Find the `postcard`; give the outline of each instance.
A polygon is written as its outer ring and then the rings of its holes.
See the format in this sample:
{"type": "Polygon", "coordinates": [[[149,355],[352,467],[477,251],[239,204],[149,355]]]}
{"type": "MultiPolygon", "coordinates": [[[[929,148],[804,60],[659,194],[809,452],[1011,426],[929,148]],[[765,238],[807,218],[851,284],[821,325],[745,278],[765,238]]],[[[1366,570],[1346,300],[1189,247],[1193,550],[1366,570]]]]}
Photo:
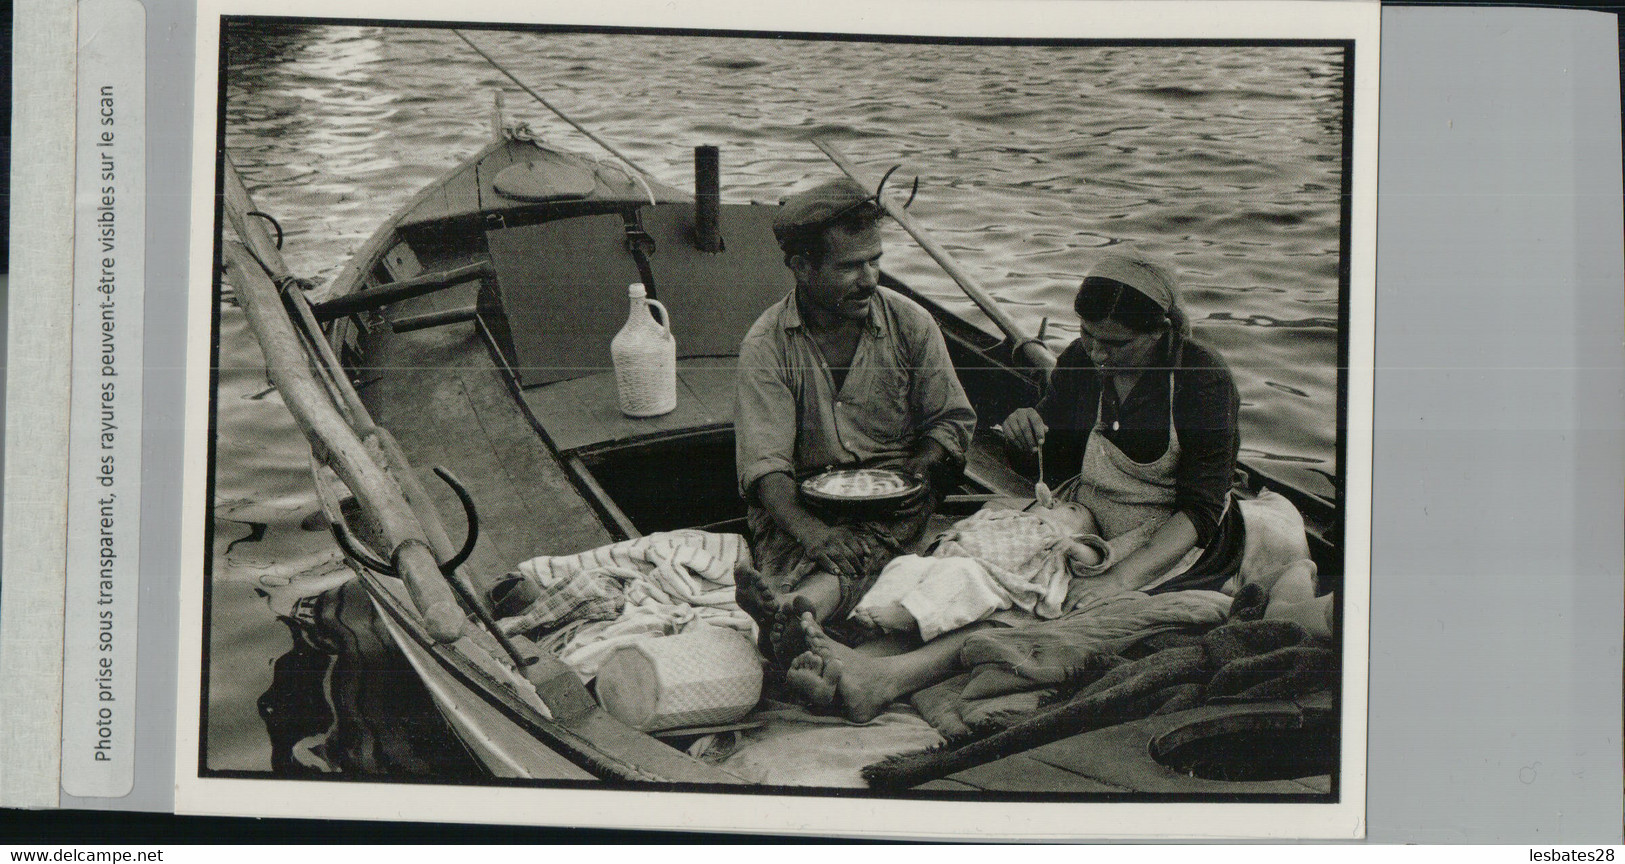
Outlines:
{"type": "Polygon", "coordinates": [[[1359,838],[1364,832],[1378,5],[1364,2],[828,3],[779,9],[742,3],[408,3],[199,0],[176,812],[941,838],[1359,838]]]}

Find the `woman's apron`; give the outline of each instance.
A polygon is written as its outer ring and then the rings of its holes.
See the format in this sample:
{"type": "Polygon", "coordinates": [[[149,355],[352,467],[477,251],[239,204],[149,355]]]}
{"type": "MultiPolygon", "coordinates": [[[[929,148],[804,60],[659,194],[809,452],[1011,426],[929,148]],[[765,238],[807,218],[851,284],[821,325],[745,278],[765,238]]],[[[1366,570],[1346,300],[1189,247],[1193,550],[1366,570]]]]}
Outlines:
{"type": "MultiPolygon", "coordinates": [[[[1101,534],[1111,547],[1113,560],[1121,560],[1144,544],[1175,512],[1176,485],[1175,472],[1181,452],[1173,414],[1173,374],[1169,372],[1169,438],[1165,453],[1151,463],[1137,463],[1106,437],[1101,407],[1106,382],[1102,382],[1101,396],[1097,400],[1095,420],[1084,453],[1079,475],[1058,489],[1057,497],[1085,506],[1094,515],[1101,534]]],[[[1185,572],[1201,555],[1202,548],[1194,548],[1166,572],[1139,589],[1148,590],[1185,572]]]]}

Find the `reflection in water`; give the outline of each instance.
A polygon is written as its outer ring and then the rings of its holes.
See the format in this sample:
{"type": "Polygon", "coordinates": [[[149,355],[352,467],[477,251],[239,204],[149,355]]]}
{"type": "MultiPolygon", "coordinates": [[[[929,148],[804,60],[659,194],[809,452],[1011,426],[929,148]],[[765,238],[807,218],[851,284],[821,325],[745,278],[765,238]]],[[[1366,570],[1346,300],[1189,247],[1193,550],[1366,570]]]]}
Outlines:
{"type": "Polygon", "coordinates": [[[274,661],[272,684],[256,702],[270,740],[271,770],[285,775],[334,772],[433,777],[452,780],[479,776],[479,764],[461,748],[421,681],[381,627],[362,583],[353,579],[319,594],[298,600],[290,614],[279,619],[293,635],[293,648],[274,661]]]}
{"type": "MultiPolygon", "coordinates": [[[[689,186],[693,145],[721,146],[724,196],[731,201],[777,201],[790,185],[834,171],[808,140],[826,136],[871,171],[901,163],[900,176],[921,178],[913,213],[1032,332],[1043,322],[1056,350],[1077,334],[1071,295],[1099,249],[1129,243],[1172,262],[1183,278],[1198,337],[1226,357],[1242,395],[1244,456],[1325,495],[1333,490],[1343,83],[1342,48],[1270,47],[955,45],[480,31],[472,37],[559,106],[675,187],[689,186]]],[[[239,308],[222,302],[208,724],[208,767],[228,770],[460,772],[462,762],[428,765],[451,735],[385,636],[355,622],[365,600],[329,542],[310,486],[308,448],[266,375],[239,308]],[[348,666],[331,659],[338,648],[381,652],[371,668],[348,666]],[[400,722],[377,728],[357,719],[373,709],[400,722]]],[[[447,30],[264,25],[227,25],[226,145],[261,207],[282,221],[290,269],[319,281],[329,279],[385,218],[490,138],[495,92],[504,91],[509,112],[559,144],[599,157],[593,146],[538,107],[447,30]]],[[[886,269],[972,321],[981,317],[942,272],[895,227],[887,228],[886,269]]]]}

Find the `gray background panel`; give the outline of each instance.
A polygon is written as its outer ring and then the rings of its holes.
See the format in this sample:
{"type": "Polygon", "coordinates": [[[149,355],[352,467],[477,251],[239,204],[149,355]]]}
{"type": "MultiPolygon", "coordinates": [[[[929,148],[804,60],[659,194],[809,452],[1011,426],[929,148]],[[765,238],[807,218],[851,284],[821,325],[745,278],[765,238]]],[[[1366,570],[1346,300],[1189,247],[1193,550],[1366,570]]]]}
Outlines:
{"type": "Polygon", "coordinates": [[[1368,818],[1370,840],[1388,842],[1618,842],[1621,831],[1620,739],[1622,567],[1622,310],[1619,86],[1614,18],[1596,13],[1521,9],[1389,8],[1383,14],[1378,206],[1379,210],[1368,818]]]}

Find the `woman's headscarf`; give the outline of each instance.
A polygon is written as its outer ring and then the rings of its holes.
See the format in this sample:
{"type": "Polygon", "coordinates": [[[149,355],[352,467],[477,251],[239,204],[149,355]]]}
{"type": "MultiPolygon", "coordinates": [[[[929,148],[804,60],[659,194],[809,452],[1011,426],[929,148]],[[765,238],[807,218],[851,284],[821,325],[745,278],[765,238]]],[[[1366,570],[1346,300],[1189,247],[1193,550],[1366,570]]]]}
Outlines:
{"type": "Polygon", "coordinates": [[[1189,338],[1191,331],[1190,321],[1181,303],[1179,285],[1168,266],[1136,252],[1106,253],[1096,260],[1086,276],[1086,281],[1091,278],[1104,278],[1129,286],[1152,301],[1166,315],[1168,322],[1168,355],[1171,367],[1179,367],[1184,343],[1189,338]]]}

